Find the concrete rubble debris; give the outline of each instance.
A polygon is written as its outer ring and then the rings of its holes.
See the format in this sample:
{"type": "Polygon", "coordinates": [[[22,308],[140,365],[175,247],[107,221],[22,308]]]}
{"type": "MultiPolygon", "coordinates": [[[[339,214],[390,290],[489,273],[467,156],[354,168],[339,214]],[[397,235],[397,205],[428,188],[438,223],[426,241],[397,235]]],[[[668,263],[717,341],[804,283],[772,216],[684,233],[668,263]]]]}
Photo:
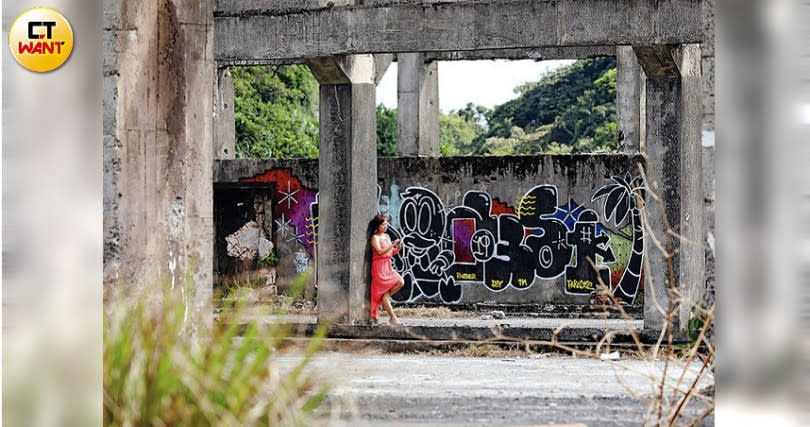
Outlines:
{"type": "Polygon", "coordinates": [[[237,257],[243,260],[255,258],[258,254],[259,258],[264,258],[269,255],[273,248],[273,243],[266,239],[264,232],[256,221],[249,221],[237,231],[226,237],[228,256],[237,257]]]}

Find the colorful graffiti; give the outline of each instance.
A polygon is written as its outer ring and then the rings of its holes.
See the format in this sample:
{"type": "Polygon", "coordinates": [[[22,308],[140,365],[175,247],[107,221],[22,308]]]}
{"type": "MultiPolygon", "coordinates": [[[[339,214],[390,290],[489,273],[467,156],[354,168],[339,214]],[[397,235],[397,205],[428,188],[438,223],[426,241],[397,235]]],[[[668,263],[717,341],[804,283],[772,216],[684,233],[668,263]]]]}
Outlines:
{"type": "Polygon", "coordinates": [[[402,238],[405,250],[395,257],[394,266],[407,283],[393,298],[398,301],[438,298],[445,303],[459,302],[462,297],[462,283],[479,284],[497,293],[509,288],[528,289],[538,281],[565,277],[565,293],[585,296],[599,289],[601,283],[614,290],[616,296],[629,303],[633,302],[641,280],[641,257],[643,253],[643,237],[634,194],[641,190],[640,186],[631,187],[630,178],[613,177],[613,182],[596,191],[591,202],[606,196],[605,214],[619,227],[630,212],[633,248],[628,260],[618,264],[611,241],[627,240],[627,235],[618,230],[613,232],[600,223],[596,212],[570,200],[564,205],[558,205],[558,189],[552,185],[535,186],[517,199],[517,209],[511,209],[482,191],[467,191],[460,206],[446,207],[435,193],[423,187],[410,187],[399,194],[398,226],[388,230],[393,238],[402,238]],[[619,269],[624,271],[618,282],[614,279],[619,269]]]}
{"type": "Polygon", "coordinates": [[[315,257],[315,229],[317,225],[317,215],[312,214],[311,205],[317,201],[317,190],[310,189],[303,186],[298,178],[294,176],[290,168],[274,168],[262,174],[249,178],[240,179],[240,182],[259,182],[275,184],[275,191],[273,195],[273,214],[275,228],[282,238],[288,241],[297,241],[304,246],[305,250],[311,257],[315,257]]]}
{"type": "MultiPolygon", "coordinates": [[[[457,192],[455,206],[446,205],[432,190],[417,185],[402,190],[394,183],[386,194],[378,187],[378,210],[390,216],[391,226],[388,231],[392,239],[402,239],[404,250],[393,258],[394,268],[405,278],[405,286],[393,298],[399,302],[432,299],[452,304],[462,300],[463,285],[480,285],[495,293],[510,289],[525,290],[543,281],[558,282],[562,276],[565,294],[588,295],[600,288],[600,283],[609,287],[617,298],[632,304],[642,283],[643,233],[637,196],[644,197],[640,178],[612,176],[611,182],[597,190],[588,202],[594,204],[604,199],[603,210],[607,226],[601,223],[595,210],[570,199],[562,205],[558,199],[558,188],[553,185],[537,185],[516,198],[514,208],[483,191],[468,191],[462,196],[457,192]]],[[[296,255],[296,270],[301,271],[314,265],[318,212],[318,191],[305,188],[289,169],[274,169],[242,182],[273,182],[276,186],[272,204],[277,232],[289,241],[296,240],[307,250],[296,255]]]]}
{"type": "Polygon", "coordinates": [[[631,177],[629,173],[623,178],[616,176],[611,177],[613,182],[600,188],[592,197],[592,202],[601,198],[605,198],[604,210],[607,221],[613,218],[613,222],[618,226],[626,221],[628,213],[630,216],[630,221],[632,248],[629,258],[621,277],[612,289],[615,296],[628,303],[633,303],[643,277],[643,257],[644,249],[643,228],[639,201],[644,200],[645,192],[641,176],[631,177]]]}

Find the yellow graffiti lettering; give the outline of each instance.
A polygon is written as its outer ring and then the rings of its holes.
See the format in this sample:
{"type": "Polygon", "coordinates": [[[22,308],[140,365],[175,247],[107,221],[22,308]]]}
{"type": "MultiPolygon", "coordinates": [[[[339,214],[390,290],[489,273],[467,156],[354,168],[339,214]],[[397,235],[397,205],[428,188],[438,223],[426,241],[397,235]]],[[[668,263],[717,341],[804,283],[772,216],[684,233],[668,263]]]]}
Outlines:
{"type": "Polygon", "coordinates": [[[491,283],[491,287],[494,288],[501,288],[503,285],[503,281],[501,280],[492,280],[491,283]]]}
{"type": "Polygon", "coordinates": [[[592,281],[588,280],[567,279],[567,285],[568,289],[585,290],[591,291],[596,290],[592,281]]]}
{"type": "Polygon", "coordinates": [[[518,285],[521,286],[527,286],[528,284],[528,283],[527,279],[518,279],[518,285]]]}
{"type": "Polygon", "coordinates": [[[456,278],[460,280],[475,280],[476,278],[476,274],[472,273],[465,273],[457,272],[457,276],[456,278]]]}

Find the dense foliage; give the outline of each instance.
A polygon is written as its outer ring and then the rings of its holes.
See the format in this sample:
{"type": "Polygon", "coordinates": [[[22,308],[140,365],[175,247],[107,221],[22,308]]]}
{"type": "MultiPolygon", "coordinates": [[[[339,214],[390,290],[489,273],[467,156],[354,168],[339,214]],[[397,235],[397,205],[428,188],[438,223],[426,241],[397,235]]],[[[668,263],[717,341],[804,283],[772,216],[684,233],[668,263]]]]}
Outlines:
{"type": "Polygon", "coordinates": [[[389,108],[381,104],[376,108],[377,120],[377,148],[378,156],[397,156],[397,110],[389,108]]]}
{"type": "MultiPolygon", "coordinates": [[[[476,137],[484,132],[483,126],[477,122],[475,116],[467,116],[461,111],[448,114],[440,114],[439,118],[440,134],[439,151],[442,156],[450,156],[457,155],[463,150],[468,149],[476,137]]],[[[397,109],[387,107],[381,104],[377,106],[377,151],[379,156],[397,156],[397,109]]],[[[467,107],[472,109],[472,103],[467,107]]]]}
{"type": "MultiPolygon", "coordinates": [[[[583,153],[616,150],[616,80],[615,57],[603,57],[580,60],[548,74],[538,81],[524,84],[515,89],[518,97],[490,110],[470,103],[463,109],[440,115],[440,152],[442,156],[465,155],[511,155],[549,153],[583,153]]],[[[318,84],[305,65],[279,67],[246,67],[233,69],[236,111],[237,157],[313,158],[318,156],[318,84]]],[[[380,104],[377,108],[377,151],[380,156],[397,156],[396,110],[380,104]]]]}
{"type": "Polygon", "coordinates": [[[473,108],[472,104],[468,104],[466,108],[457,112],[452,111],[448,114],[440,114],[439,118],[440,136],[440,140],[439,151],[442,156],[447,156],[462,155],[471,153],[476,139],[484,133],[485,129],[481,123],[486,120],[484,115],[486,111],[483,106],[477,109],[473,108]]]}
{"type": "Polygon", "coordinates": [[[234,84],[236,141],[235,148],[237,158],[316,158],[318,154],[319,125],[318,118],[318,83],[304,64],[278,67],[264,67],[260,66],[231,68],[234,84]]]}
{"type": "Polygon", "coordinates": [[[486,133],[478,136],[472,147],[473,151],[464,154],[504,155],[519,154],[612,151],[616,150],[616,112],[615,108],[616,84],[615,58],[605,57],[581,60],[550,73],[537,82],[519,86],[516,90],[520,95],[516,98],[496,107],[487,115],[488,129],[486,133]]]}

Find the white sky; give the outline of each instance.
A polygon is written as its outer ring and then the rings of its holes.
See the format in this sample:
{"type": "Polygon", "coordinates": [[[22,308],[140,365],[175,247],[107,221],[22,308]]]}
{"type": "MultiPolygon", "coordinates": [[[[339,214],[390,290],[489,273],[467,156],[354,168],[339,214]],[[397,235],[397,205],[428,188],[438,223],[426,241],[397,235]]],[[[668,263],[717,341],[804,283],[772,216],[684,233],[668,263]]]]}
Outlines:
{"type": "MultiPolygon", "coordinates": [[[[458,110],[465,107],[468,102],[490,108],[517,97],[512,89],[526,82],[539,80],[546,72],[574,62],[573,60],[540,61],[526,60],[488,60],[486,61],[440,61],[438,65],[439,83],[439,106],[441,112],[447,113],[451,110],[458,110]]],[[[397,104],[397,65],[395,61],[389,68],[377,88],[377,103],[393,109],[397,104]]]]}

